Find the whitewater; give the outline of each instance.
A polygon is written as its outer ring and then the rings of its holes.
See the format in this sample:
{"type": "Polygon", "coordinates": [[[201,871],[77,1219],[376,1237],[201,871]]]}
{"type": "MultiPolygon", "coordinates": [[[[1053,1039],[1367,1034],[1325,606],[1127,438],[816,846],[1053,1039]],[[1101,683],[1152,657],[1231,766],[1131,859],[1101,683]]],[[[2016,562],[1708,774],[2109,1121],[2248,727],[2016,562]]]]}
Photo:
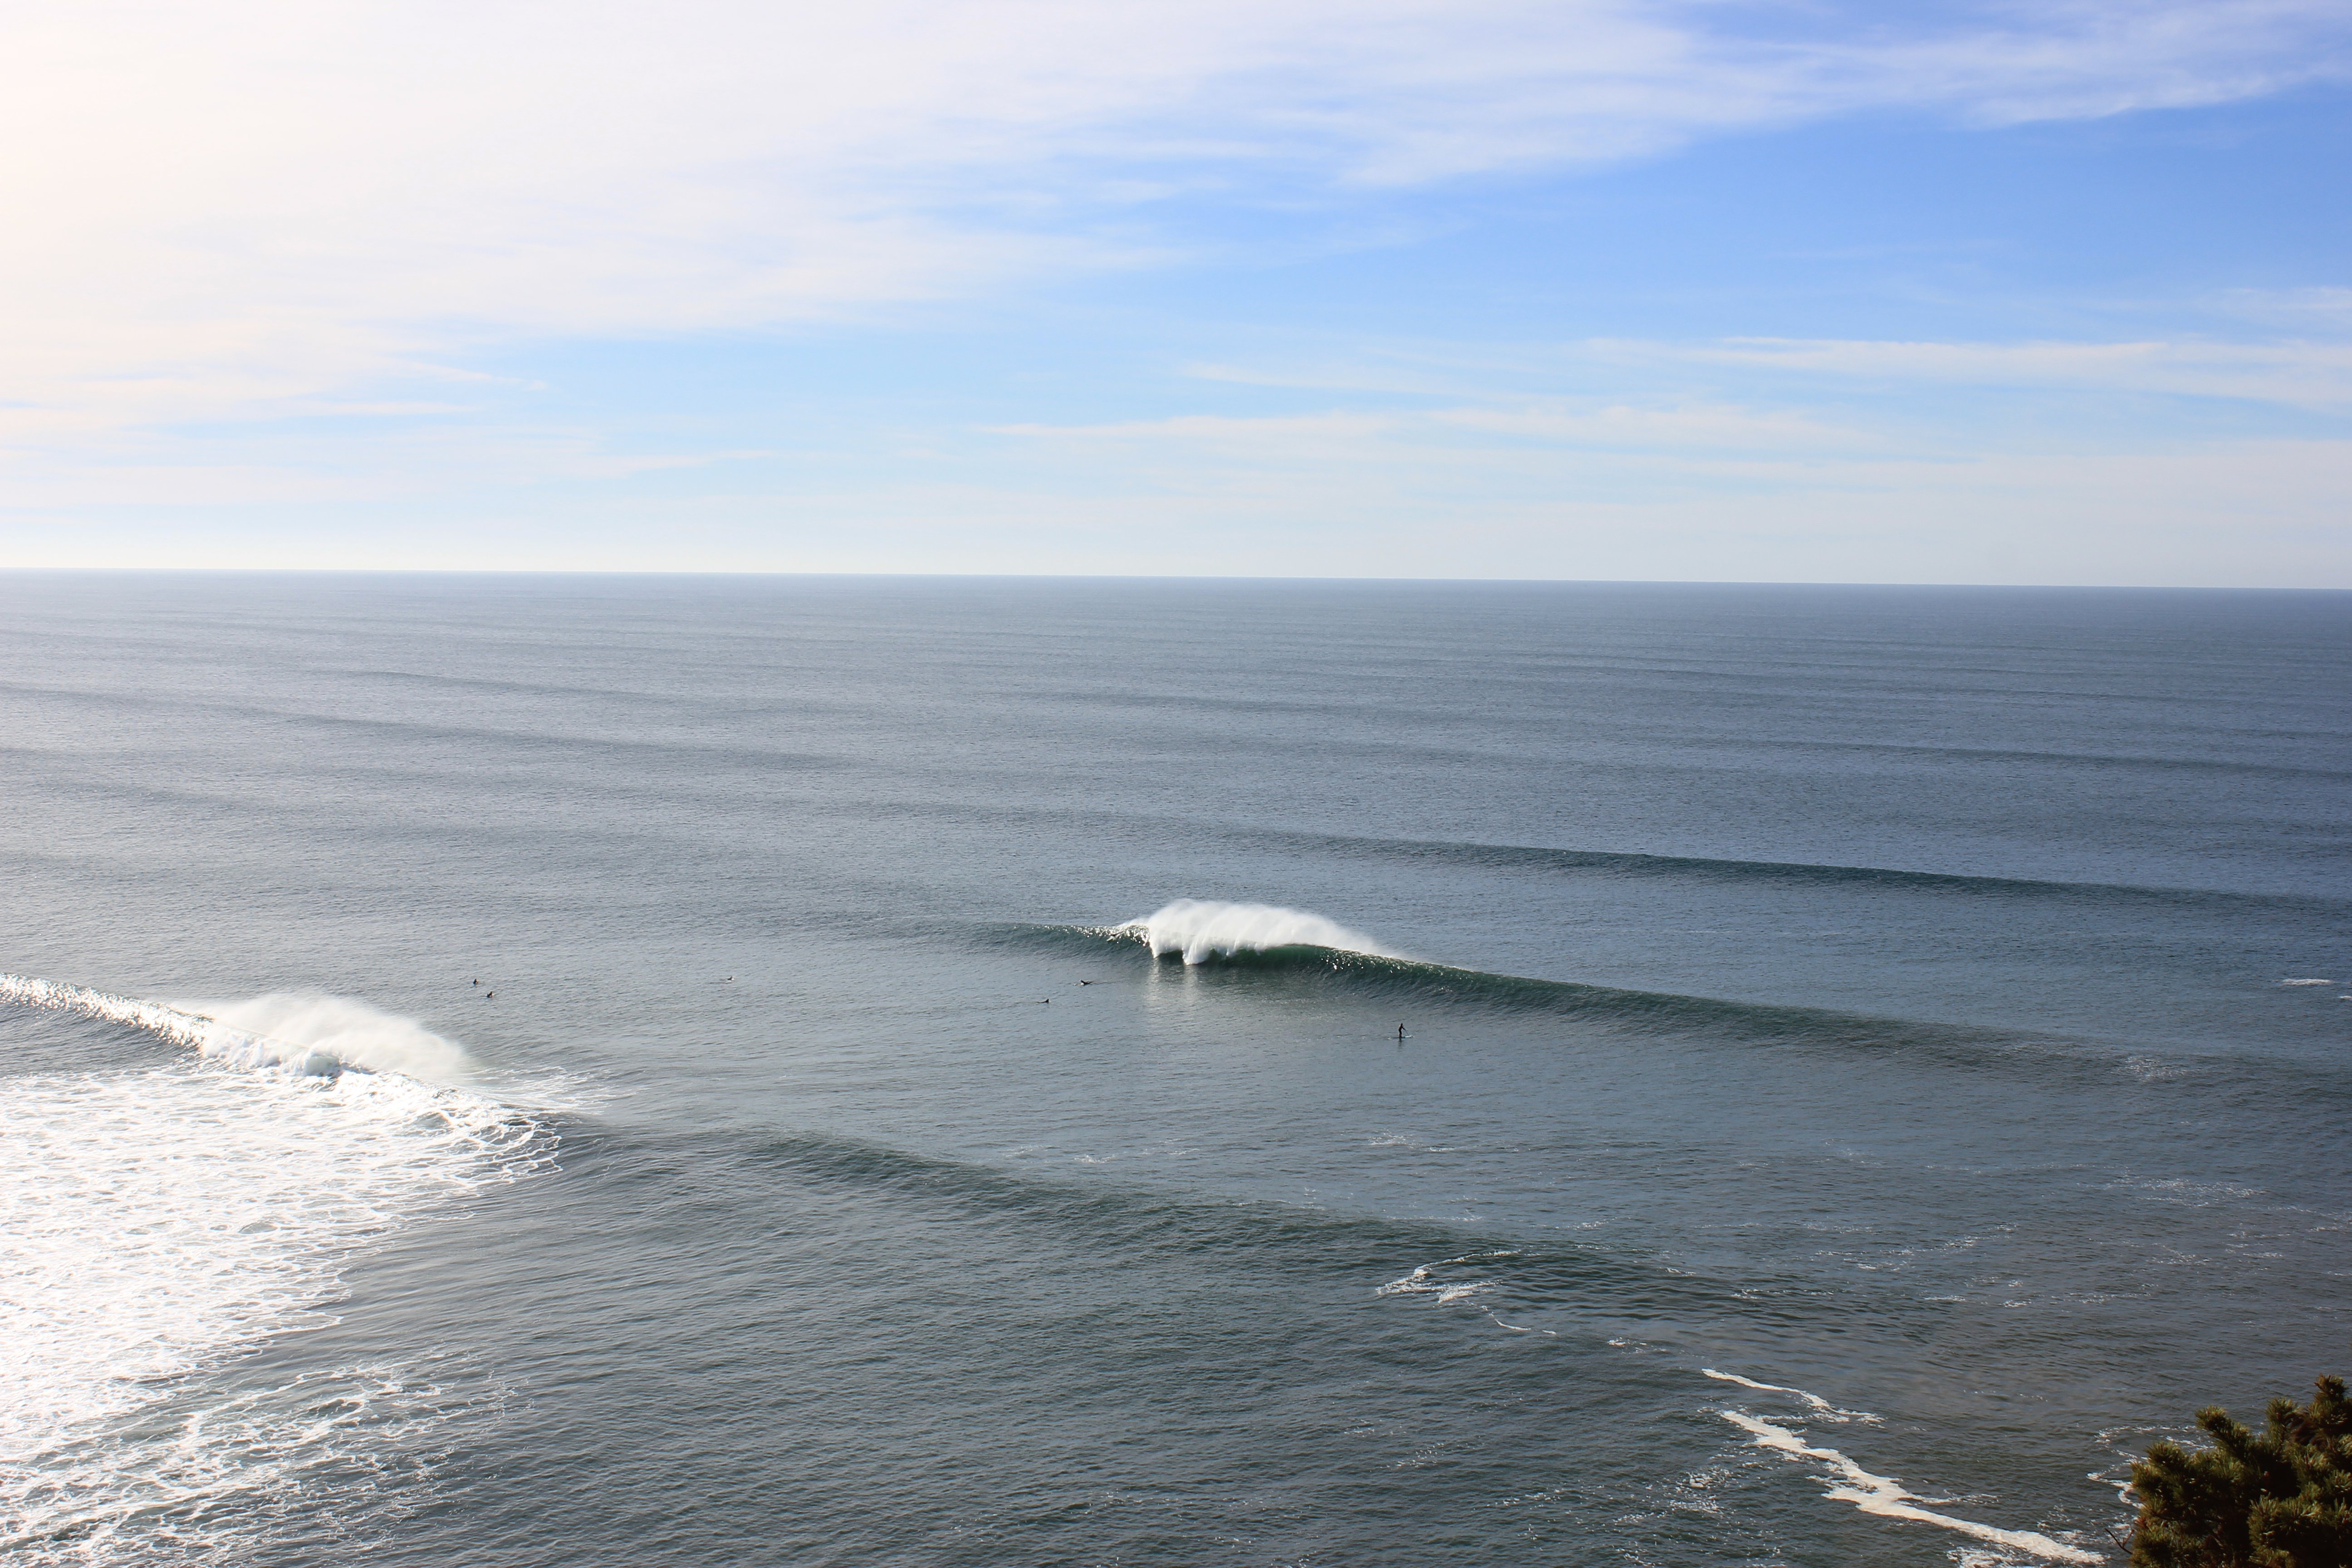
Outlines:
{"type": "Polygon", "coordinates": [[[163,1066],[11,1078],[0,1100],[0,1548],[31,1561],[93,1558],[127,1521],[163,1510],[185,1515],[221,1494],[280,1487],[302,1466],[349,1457],[335,1436],[381,1425],[417,1374],[398,1366],[323,1368],[295,1387],[202,1391],[192,1384],[263,1340],[329,1320],[344,1258],[454,1194],[543,1169],[552,1152],[543,1129],[497,1101],[426,1076],[463,1076],[464,1049],[405,1019],[343,997],[275,994],[229,1004],[168,1005],[21,975],[0,974],[0,1000],[130,1026],[194,1055],[163,1066]]]}
{"type": "Polygon", "coordinates": [[[1175,954],[1191,966],[1243,954],[1277,953],[1288,949],[1312,949],[1402,959],[1361,934],[1312,912],[1267,904],[1181,898],[1164,905],[1148,916],[1113,929],[1115,934],[1132,938],[1147,946],[1155,958],[1175,954]]]}

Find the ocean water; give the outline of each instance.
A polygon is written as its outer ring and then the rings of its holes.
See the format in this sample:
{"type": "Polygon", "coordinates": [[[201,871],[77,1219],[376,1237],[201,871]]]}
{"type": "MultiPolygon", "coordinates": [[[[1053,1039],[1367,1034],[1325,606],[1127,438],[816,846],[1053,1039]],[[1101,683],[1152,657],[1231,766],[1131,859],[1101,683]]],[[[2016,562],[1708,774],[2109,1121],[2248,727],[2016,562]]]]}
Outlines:
{"type": "Polygon", "coordinates": [[[2352,1355],[2352,595],[1565,585],[0,574],[0,1560],[28,1564],[1977,1564],[2116,1561],[2126,1459],[2214,1400],[2245,1414],[2352,1355]]]}

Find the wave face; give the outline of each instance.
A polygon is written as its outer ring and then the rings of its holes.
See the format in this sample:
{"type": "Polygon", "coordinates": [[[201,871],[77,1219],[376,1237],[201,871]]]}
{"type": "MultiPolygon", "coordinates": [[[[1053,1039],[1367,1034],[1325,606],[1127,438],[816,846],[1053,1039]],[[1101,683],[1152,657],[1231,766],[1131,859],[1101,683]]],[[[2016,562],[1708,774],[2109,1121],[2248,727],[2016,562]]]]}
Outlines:
{"type": "MultiPolygon", "coordinates": [[[[1465,968],[1402,957],[1314,914],[1266,906],[1211,904],[1206,910],[1256,912],[1258,920],[1206,922],[1195,931],[1181,917],[1155,933],[1155,917],[1115,927],[1011,926],[993,928],[992,940],[1017,946],[1079,951],[1146,947],[1157,957],[1181,953],[1194,967],[1221,961],[1246,965],[1268,984],[1328,988],[1394,1004],[1569,1017],[1614,1030],[1704,1036],[1728,1040],[1823,1047],[1912,1047],[1962,1060],[1989,1053],[2007,1060],[2020,1045],[2084,1044],[2044,1031],[2027,1037],[1991,1027],[1534,978],[1465,968]],[[1308,940],[1310,934],[1334,937],[1326,942],[1308,940]]],[[[1192,900],[1167,907],[1184,910],[1192,900]]]]}
{"type": "Polygon", "coordinates": [[[447,1195],[538,1170],[552,1152],[544,1129],[494,1100],[394,1069],[394,1061],[446,1073],[464,1068],[465,1052],[415,1023],[344,998],[277,995],[218,1005],[217,1016],[23,976],[0,976],[0,998],[141,1029],[194,1054],[160,1068],[10,1078],[0,1131],[0,1547],[18,1562],[78,1561],[111,1544],[199,1558],[216,1546],[191,1519],[211,1498],[278,1487],[396,1426],[419,1382],[412,1368],[353,1366],[305,1375],[298,1388],[232,1388],[207,1378],[270,1336],[330,1321],[343,1257],[447,1195]]]}
{"type": "Polygon", "coordinates": [[[1139,936],[1156,958],[1179,953],[1186,964],[1197,965],[1215,960],[1301,949],[1351,952],[1379,957],[1402,958],[1363,935],[1312,912],[1265,904],[1180,899],[1117,931],[1139,936]]]}

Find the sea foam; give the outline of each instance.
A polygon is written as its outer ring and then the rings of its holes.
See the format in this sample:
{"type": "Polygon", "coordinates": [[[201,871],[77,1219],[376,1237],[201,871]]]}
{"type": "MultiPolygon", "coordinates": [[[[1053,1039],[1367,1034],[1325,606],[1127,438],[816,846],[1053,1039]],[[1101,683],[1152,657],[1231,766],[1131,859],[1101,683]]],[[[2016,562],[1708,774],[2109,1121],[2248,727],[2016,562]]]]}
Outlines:
{"type": "MultiPolygon", "coordinates": [[[[1838,1449],[1815,1446],[1787,1426],[1744,1411],[1726,1408],[1718,1413],[1759,1446],[1793,1460],[1814,1460],[1829,1471],[1824,1498],[1851,1503],[1866,1514],[1933,1525],[2017,1552],[2061,1563],[2095,1563],[2105,1560],[2097,1553],[2036,1531],[2008,1530],[1919,1507],[1921,1500],[1904,1487],[1898,1479],[1871,1473],[1838,1449]]],[[[1873,1419],[1868,1413],[1844,1411],[1805,1391],[1703,1368],[1704,1376],[1762,1392],[1789,1394],[1804,1402],[1818,1415],[1832,1420],[1873,1419]]]]}

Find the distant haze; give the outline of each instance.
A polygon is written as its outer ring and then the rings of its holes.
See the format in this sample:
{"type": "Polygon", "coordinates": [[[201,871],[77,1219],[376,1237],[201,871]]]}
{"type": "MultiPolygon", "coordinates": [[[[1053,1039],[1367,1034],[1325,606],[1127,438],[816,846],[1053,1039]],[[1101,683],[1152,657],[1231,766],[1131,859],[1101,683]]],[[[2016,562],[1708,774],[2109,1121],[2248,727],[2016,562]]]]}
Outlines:
{"type": "Polygon", "coordinates": [[[2351,12],[2335,0],[2082,0],[2032,7],[1462,0],[809,5],[217,4],[194,9],[131,2],[0,20],[0,564],[1520,577],[2352,586],[2351,12]]]}

